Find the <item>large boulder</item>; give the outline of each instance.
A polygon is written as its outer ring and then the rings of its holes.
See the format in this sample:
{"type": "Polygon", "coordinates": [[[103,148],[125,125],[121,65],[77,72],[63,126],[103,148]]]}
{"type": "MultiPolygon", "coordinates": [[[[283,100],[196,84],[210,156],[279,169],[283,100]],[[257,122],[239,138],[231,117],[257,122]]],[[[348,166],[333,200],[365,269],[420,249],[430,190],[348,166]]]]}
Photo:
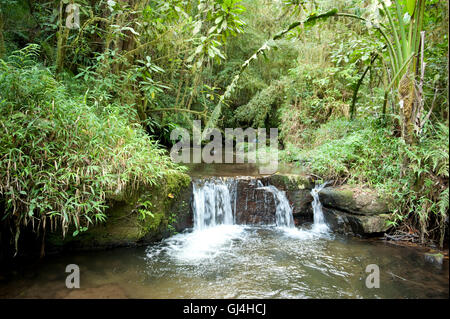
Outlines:
{"type": "Polygon", "coordinates": [[[275,218],[276,206],[274,198],[272,194],[262,189],[258,189],[258,179],[252,178],[240,178],[237,180],[236,197],[236,210],[235,215],[237,224],[256,225],[263,225],[274,224],[276,220],[275,218]]]}
{"type": "Polygon", "coordinates": [[[354,187],[347,185],[335,188],[329,187],[323,189],[319,194],[319,198],[323,206],[330,208],[335,208],[348,213],[360,215],[376,215],[386,213],[389,211],[388,204],[390,200],[381,198],[376,191],[362,187],[354,187]]]}
{"type": "Polygon", "coordinates": [[[253,177],[241,177],[236,179],[236,224],[261,225],[274,224],[276,220],[275,216],[276,210],[276,204],[272,193],[266,190],[258,188],[262,185],[264,186],[273,185],[278,189],[285,192],[287,198],[292,208],[294,217],[299,223],[307,221],[312,221],[312,213],[311,208],[312,197],[310,194],[312,183],[308,176],[298,175],[289,175],[275,174],[270,176],[257,178],[253,177]]]}
{"type": "Polygon", "coordinates": [[[389,213],[389,199],[384,199],[374,190],[365,187],[345,185],[338,187],[328,187],[319,192],[319,198],[322,205],[325,219],[330,228],[334,231],[342,233],[347,233],[361,235],[368,235],[382,233],[386,231],[389,227],[387,222],[391,216],[389,213]]]}
{"type": "Polygon", "coordinates": [[[159,184],[150,187],[132,191],[128,194],[124,193],[116,195],[108,201],[109,207],[106,212],[107,218],[105,222],[91,227],[85,232],[81,232],[76,237],[72,235],[73,230],[69,229],[68,233],[63,239],[60,232],[48,233],[46,243],[47,251],[51,252],[65,250],[86,250],[101,249],[124,246],[134,246],[154,242],[186,228],[192,226],[192,215],[190,211],[190,199],[192,192],[191,178],[187,175],[182,173],[174,173],[160,179],[159,184]]]}
{"type": "Polygon", "coordinates": [[[285,191],[311,190],[314,186],[314,182],[309,175],[291,174],[281,174],[277,173],[260,179],[263,183],[267,183],[285,191]]]}
{"type": "Polygon", "coordinates": [[[329,209],[324,207],[322,208],[325,220],[328,226],[335,232],[344,234],[363,235],[363,236],[384,233],[389,227],[387,223],[390,217],[390,214],[382,214],[369,216],[349,214],[335,209],[329,209]]]}

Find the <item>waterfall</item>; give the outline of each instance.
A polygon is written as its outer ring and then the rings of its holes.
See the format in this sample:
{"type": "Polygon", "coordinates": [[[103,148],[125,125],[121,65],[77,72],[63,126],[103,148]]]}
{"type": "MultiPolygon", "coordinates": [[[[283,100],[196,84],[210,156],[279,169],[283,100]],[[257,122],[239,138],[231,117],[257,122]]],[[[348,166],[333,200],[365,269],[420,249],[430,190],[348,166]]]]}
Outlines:
{"type": "MultiPolygon", "coordinates": [[[[237,186],[238,180],[233,178],[224,179],[219,178],[212,179],[198,180],[193,183],[193,199],[192,204],[194,219],[194,230],[202,230],[211,227],[222,225],[232,225],[236,224],[236,216],[237,186]]],[[[273,185],[264,186],[260,180],[256,180],[256,189],[265,190],[264,201],[266,205],[268,204],[266,194],[274,199],[275,206],[275,221],[277,226],[291,228],[295,227],[291,208],[285,192],[278,189],[273,185]]]]}
{"type": "Polygon", "coordinates": [[[313,198],[312,206],[313,210],[313,215],[314,221],[313,230],[321,232],[324,231],[328,231],[328,227],[326,224],[323,213],[322,209],[322,205],[319,198],[319,192],[329,183],[327,182],[325,183],[320,185],[316,185],[313,190],[312,188],[311,194],[313,198]]]}
{"type": "Polygon", "coordinates": [[[274,186],[271,185],[265,186],[258,180],[258,189],[264,189],[272,194],[275,201],[276,209],[276,215],[275,213],[276,221],[276,225],[279,227],[283,227],[294,228],[294,222],[293,218],[292,209],[290,206],[289,202],[284,191],[281,191],[274,186]]]}
{"type": "Polygon", "coordinates": [[[236,191],[235,182],[221,179],[211,180],[199,181],[193,184],[193,200],[194,226],[195,231],[219,225],[230,225],[234,224],[234,216],[233,212],[235,208],[236,191]]]}

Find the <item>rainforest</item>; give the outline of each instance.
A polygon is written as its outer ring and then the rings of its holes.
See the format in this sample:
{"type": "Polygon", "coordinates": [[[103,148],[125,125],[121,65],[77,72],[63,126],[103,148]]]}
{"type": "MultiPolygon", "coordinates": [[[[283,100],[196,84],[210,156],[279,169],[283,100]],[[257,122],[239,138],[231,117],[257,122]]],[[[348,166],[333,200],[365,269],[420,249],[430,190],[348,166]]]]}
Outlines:
{"type": "Polygon", "coordinates": [[[164,0],[0,0],[0,298],[50,298],[235,299],[448,298],[449,183],[448,0],[164,0]],[[69,269],[73,269],[72,284],[67,284],[69,269]]]}

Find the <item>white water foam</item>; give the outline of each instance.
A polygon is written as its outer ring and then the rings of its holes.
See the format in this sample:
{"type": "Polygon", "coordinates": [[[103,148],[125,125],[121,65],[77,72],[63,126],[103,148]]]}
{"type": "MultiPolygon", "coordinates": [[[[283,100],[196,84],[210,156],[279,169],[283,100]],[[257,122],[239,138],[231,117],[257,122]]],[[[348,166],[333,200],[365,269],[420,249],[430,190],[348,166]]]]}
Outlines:
{"type": "Polygon", "coordinates": [[[193,204],[194,230],[190,233],[184,233],[173,236],[165,241],[167,254],[179,261],[192,262],[203,260],[207,258],[213,258],[220,254],[232,249],[233,239],[239,238],[244,228],[244,226],[234,225],[234,216],[236,193],[236,181],[231,179],[216,179],[212,180],[200,180],[193,183],[193,204]]]}
{"type": "MultiPolygon", "coordinates": [[[[235,225],[235,217],[237,190],[235,179],[221,179],[195,180],[193,187],[193,202],[194,228],[192,232],[181,233],[164,240],[164,248],[147,252],[149,258],[163,253],[178,261],[190,263],[203,262],[207,259],[214,258],[223,253],[232,252],[234,239],[243,239],[245,227],[241,225],[235,225]]],[[[276,210],[275,214],[277,227],[284,235],[294,239],[303,240],[315,239],[329,233],[323,215],[322,208],[318,194],[327,183],[316,186],[311,192],[313,199],[314,223],[311,230],[300,229],[295,227],[291,208],[285,192],[271,185],[265,186],[258,179],[257,187],[272,194],[275,202],[276,210]]]]}
{"type": "Polygon", "coordinates": [[[285,192],[278,189],[272,185],[264,186],[258,179],[258,188],[269,192],[272,194],[275,201],[276,209],[276,226],[284,228],[294,228],[295,226],[293,218],[292,208],[291,208],[285,192]]]}
{"type": "Polygon", "coordinates": [[[319,198],[319,192],[329,183],[327,182],[325,183],[320,185],[316,185],[311,191],[311,196],[312,194],[313,200],[312,204],[313,212],[314,222],[312,230],[315,232],[320,233],[325,233],[329,232],[329,228],[326,223],[324,218],[322,209],[322,205],[319,198]]]}
{"type": "Polygon", "coordinates": [[[224,225],[215,226],[200,230],[197,230],[190,233],[184,233],[173,236],[165,241],[167,248],[166,253],[178,261],[190,263],[216,257],[220,254],[233,250],[233,239],[239,239],[245,227],[238,225],[224,225]]]}

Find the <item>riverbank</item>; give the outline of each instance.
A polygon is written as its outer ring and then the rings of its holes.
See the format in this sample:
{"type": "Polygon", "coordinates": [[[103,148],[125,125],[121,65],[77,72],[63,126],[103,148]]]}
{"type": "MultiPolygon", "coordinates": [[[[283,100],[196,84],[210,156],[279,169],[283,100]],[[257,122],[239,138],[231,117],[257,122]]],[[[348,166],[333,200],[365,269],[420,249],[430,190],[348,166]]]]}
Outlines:
{"type": "Polygon", "coordinates": [[[449,223],[447,214],[449,201],[448,167],[449,163],[448,143],[449,133],[448,126],[443,125],[438,128],[439,134],[431,136],[421,144],[409,146],[399,139],[378,120],[362,119],[354,120],[336,119],[323,124],[317,128],[307,130],[304,134],[305,138],[286,144],[284,149],[280,154],[280,160],[291,163],[326,181],[332,181],[335,186],[355,185],[358,189],[370,188],[386,199],[389,210],[392,214],[387,226],[414,233],[423,244],[431,240],[441,247],[449,240],[449,223]]]}

